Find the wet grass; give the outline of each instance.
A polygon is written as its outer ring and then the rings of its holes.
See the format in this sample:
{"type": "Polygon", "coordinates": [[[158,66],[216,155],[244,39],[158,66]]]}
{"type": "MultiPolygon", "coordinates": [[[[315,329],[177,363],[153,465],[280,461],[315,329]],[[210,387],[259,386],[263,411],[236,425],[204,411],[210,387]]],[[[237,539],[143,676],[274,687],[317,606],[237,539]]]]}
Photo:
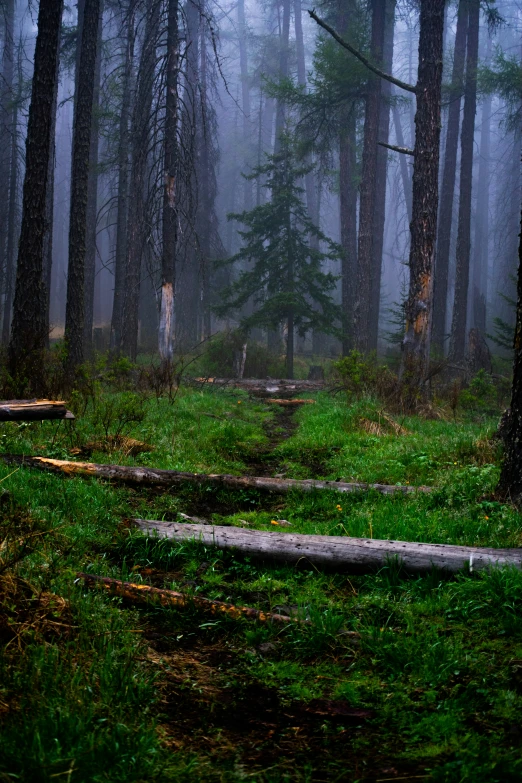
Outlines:
{"type": "MultiPolygon", "coordinates": [[[[22,537],[41,532],[5,573],[31,586],[35,596],[51,593],[63,601],[52,634],[31,621],[16,625],[16,594],[0,591],[0,618],[9,617],[13,631],[0,656],[0,773],[6,780],[131,781],[149,780],[374,781],[406,778],[439,781],[518,781],[522,776],[522,574],[508,569],[449,578],[437,572],[421,577],[408,576],[392,563],[377,574],[356,576],[260,563],[192,542],[177,544],[145,538],[121,524],[129,516],[174,519],[179,511],[227,524],[247,524],[254,529],[275,529],[278,519],[292,523],[280,531],[344,535],[491,546],[521,546],[522,520],[514,508],[494,498],[500,453],[489,440],[495,420],[431,421],[398,418],[405,434],[369,435],[360,425],[361,419],[379,420],[379,405],[371,400],[352,403],[320,393],[316,403],[295,411],[296,430],[279,429],[268,406],[237,393],[185,390],[172,406],[165,400],[144,402],[146,418],[127,427],[126,434],[154,445],[156,451],[132,457],[122,452],[92,454],[93,460],[191,470],[242,473],[273,450],[270,466],[291,477],[307,476],[432,485],[433,493],[386,497],[373,492],[350,495],[323,493],[276,496],[187,486],[167,493],[0,466],[0,487],[5,490],[1,541],[18,548],[22,537]],[[218,599],[295,614],[310,622],[280,626],[210,617],[192,608],[181,611],[153,605],[134,607],[122,600],[86,590],[75,578],[79,570],[154,584],[218,599]]],[[[70,450],[102,436],[95,410],[89,407],[72,430],[50,424],[1,425],[2,450],[70,458],[70,450]]]]}

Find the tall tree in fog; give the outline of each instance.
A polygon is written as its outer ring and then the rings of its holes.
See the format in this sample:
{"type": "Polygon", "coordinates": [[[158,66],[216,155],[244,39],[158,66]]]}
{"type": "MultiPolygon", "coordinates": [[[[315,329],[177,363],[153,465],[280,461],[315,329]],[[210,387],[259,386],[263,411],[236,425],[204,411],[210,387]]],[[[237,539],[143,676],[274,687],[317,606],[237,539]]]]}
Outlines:
{"type": "Polygon", "coordinates": [[[436,257],[434,275],[432,335],[433,345],[439,353],[443,354],[445,337],[448,287],[448,276],[454,199],[461,109],[461,98],[463,93],[464,71],[466,55],[466,42],[468,22],[468,0],[459,0],[453,62],[452,76],[448,91],[449,108],[448,113],[438,227],[436,257]]]}
{"type": "Polygon", "coordinates": [[[23,192],[22,219],[18,258],[12,329],[9,347],[9,369],[13,382],[13,392],[21,396],[25,393],[41,394],[45,387],[44,353],[48,331],[46,319],[46,287],[43,272],[43,261],[47,183],[52,144],[51,132],[53,100],[56,78],[63,6],[63,0],[40,0],[38,16],[38,28],[34,58],[34,72],[38,77],[33,79],[26,140],[26,168],[23,192]]]}
{"type": "Polygon", "coordinates": [[[466,76],[461,141],[460,191],[456,259],[456,268],[455,291],[450,342],[450,357],[456,361],[463,361],[465,356],[467,331],[466,332],[471,247],[471,209],[475,121],[477,94],[477,77],[480,7],[480,0],[469,0],[469,7],[466,64],[466,76]]]}
{"type": "Polygon", "coordinates": [[[145,213],[147,164],[156,59],[156,39],[159,22],[160,6],[158,0],[147,0],[145,29],[138,70],[136,94],[131,127],[131,159],[130,192],[132,196],[129,203],[126,273],[124,283],[123,310],[123,352],[134,361],[137,357],[141,268],[145,244],[145,213]]]}
{"type": "MultiPolygon", "coordinates": [[[[11,163],[11,141],[15,131],[13,124],[14,95],[13,90],[14,58],[14,0],[7,0],[3,9],[4,29],[4,45],[2,57],[2,68],[0,90],[0,181],[5,183],[9,182],[11,163]]],[[[9,199],[4,199],[0,205],[0,297],[3,293],[5,303],[6,284],[6,252],[9,212],[9,199]]]]}
{"type": "Polygon", "coordinates": [[[414,149],[413,193],[409,266],[410,273],[408,295],[405,305],[405,334],[402,343],[401,379],[412,381],[413,385],[422,384],[425,379],[429,357],[429,333],[431,310],[432,276],[437,219],[441,94],[444,16],[445,0],[420,0],[419,64],[417,84],[413,86],[387,74],[366,58],[312,11],[309,12],[312,18],[374,73],[401,88],[416,94],[417,100],[415,144],[414,149]]]}
{"type": "Polygon", "coordinates": [[[81,28],[79,64],[73,128],[69,246],[65,332],[66,352],[65,366],[68,376],[68,382],[72,381],[78,367],[84,361],[85,271],[87,221],[87,204],[92,123],[92,116],[98,33],[98,27],[100,19],[100,0],[85,0],[81,28]]]}
{"type": "MultiPolygon", "coordinates": [[[[245,18],[245,4],[244,0],[238,0],[237,8],[238,18],[238,33],[241,93],[242,100],[241,105],[242,111],[243,143],[245,147],[246,159],[244,168],[245,174],[251,166],[250,153],[251,145],[250,141],[252,129],[251,111],[250,88],[248,66],[247,33],[247,28],[245,18]]],[[[244,193],[244,204],[246,211],[252,208],[252,180],[245,178],[243,183],[244,193]]]]}
{"type": "Polygon", "coordinates": [[[159,353],[162,361],[168,362],[172,359],[173,349],[174,306],[178,209],[176,176],[179,162],[177,127],[179,64],[179,51],[178,0],[168,0],[167,30],[166,77],[166,109],[164,133],[164,172],[162,226],[162,245],[161,268],[162,281],[159,332],[159,353]]]}
{"type": "MultiPolygon", "coordinates": [[[[386,208],[387,173],[388,151],[381,145],[389,142],[391,83],[386,80],[381,80],[381,96],[379,112],[378,140],[380,145],[377,149],[377,157],[375,175],[375,187],[373,225],[372,258],[372,268],[370,294],[370,323],[369,348],[373,351],[377,351],[381,290],[381,284],[386,208]]],[[[396,0],[385,0],[385,14],[382,61],[384,70],[388,73],[392,71],[396,0]]]]}
{"type": "MultiPolygon", "coordinates": [[[[284,80],[288,78],[289,72],[289,40],[290,26],[291,4],[290,0],[281,0],[282,12],[282,20],[280,16],[279,56],[279,79],[284,80]]],[[[284,98],[280,96],[277,101],[276,109],[275,130],[275,141],[274,150],[277,151],[279,144],[279,138],[284,131],[285,123],[285,102],[284,98]]]]}
{"type": "Polygon", "coordinates": [[[100,99],[103,22],[103,14],[104,0],[100,2],[100,20],[99,24],[93,92],[93,106],[89,166],[87,201],[87,215],[85,273],[85,301],[84,344],[86,358],[92,355],[93,340],[94,307],[97,246],[98,186],[100,116],[101,112],[100,99]]]}
{"type": "MultiPolygon", "coordinates": [[[[376,175],[381,97],[381,79],[370,71],[366,92],[362,169],[360,192],[357,274],[357,282],[355,304],[355,333],[356,345],[359,351],[366,352],[370,349],[370,312],[373,264],[374,218],[376,187],[376,175]]],[[[372,61],[381,66],[383,53],[386,3],[382,0],[372,0],[371,7],[372,11],[371,42],[370,50],[372,61]]]]}
{"type": "Polygon", "coordinates": [[[124,51],[121,74],[121,88],[122,92],[118,139],[118,167],[116,245],[114,271],[114,287],[110,347],[112,352],[119,353],[122,346],[124,287],[126,272],[128,241],[129,194],[129,162],[131,105],[135,31],[135,0],[131,0],[122,10],[122,27],[124,51]]]}

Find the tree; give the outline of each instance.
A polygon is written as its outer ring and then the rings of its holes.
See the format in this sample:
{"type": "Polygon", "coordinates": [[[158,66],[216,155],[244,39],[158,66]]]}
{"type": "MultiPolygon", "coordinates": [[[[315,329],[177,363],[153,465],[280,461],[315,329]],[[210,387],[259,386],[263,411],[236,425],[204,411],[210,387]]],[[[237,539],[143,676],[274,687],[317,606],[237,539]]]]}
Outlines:
{"type": "Polygon", "coordinates": [[[446,324],[448,277],[453,209],[455,187],[462,93],[463,93],[464,71],[466,52],[466,41],[468,22],[468,0],[459,0],[454,52],[452,77],[448,92],[449,108],[448,113],[438,226],[436,254],[434,276],[432,334],[433,345],[439,353],[443,355],[446,324]]]}
{"type": "Polygon", "coordinates": [[[520,502],[522,495],[522,212],[521,217],[519,241],[519,259],[517,293],[516,325],[514,343],[514,355],[512,393],[505,442],[505,453],[498,488],[499,493],[510,498],[516,502],[520,502]]]}
{"type": "Polygon", "coordinates": [[[417,96],[417,109],[415,117],[416,131],[415,135],[411,232],[408,297],[405,303],[405,332],[402,344],[402,355],[400,375],[402,379],[408,378],[414,386],[421,388],[426,377],[429,358],[429,339],[431,315],[432,274],[437,220],[440,123],[444,14],[445,0],[420,0],[419,63],[417,85],[411,85],[385,72],[342,38],[312,11],[308,12],[313,19],[376,75],[417,96]]]}
{"type": "Polygon", "coordinates": [[[461,362],[465,359],[467,330],[466,332],[471,242],[471,210],[474,136],[477,94],[477,76],[480,10],[480,0],[471,0],[469,8],[466,65],[466,77],[464,107],[461,136],[461,161],[459,210],[456,257],[456,270],[455,291],[449,353],[452,360],[461,362]]]}
{"type": "Polygon", "coordinates": [[[51,134],[53,100],[56,78],[63,6],[63,0],[40,0],[38,16],[38,28],[34,58],[34,71],[37,77],[33,79],[26,140],[26,168],[23,190],[22,218],[18,257],[12,329],[9,347],[9,369],[13,382],[13,392],[21,396],[25,393],[41,394],[45,389],[44,355],[48,333],[47,312],[47,297],[43,269],[47,182],[52,143],[51,134]]]}
{"type": "Polygon", "coordinates": [[[66,350],[65,369],[70,383],[84,359],[84,338],[85,294],[84,290],[87,222],[87,204],[94,90],[98,34],[98,28],[100,17],[100,0],[85,0],[79,44],[80,48],[77,90],[73,126],[73,140],[71,178],[71,198],[69,240],[69,251],[65,335],[66,350]]]}
{"type": "Polygon", "coordinates": [[[163,362],[171,362],[173,353],[174,301],[175,287],[177,232],[178,209],[176,179],[179,161],[177,132],[179,56],[178,0],[168,0],[166,71],[166,112],[164,132],[164,170],[161,267],[162,281],[159,333],[159,353],[163,362]]]}
{"type": "Polygon", "coordinates": [[[235,282],[222,292],[223,304],[215,308],[219,316],[239,311],[251,299],[254,305],[252,314],[243,316],[239,323],[246,332],[256,326],[274,330],[284,322],[286,326],[286,370],[288,379],[293,377],[294,348],[294,329],[302,336],[312,329],[328,332],[336,332],[335,324],[340,317],[340,308],[335,305],[330,295],[335,286],[335,276],[321,271],[321,263],[338,257],[338,248],[311,222],[303,201],[303,189],[297,184],[306,173],[306,167],[299,166],[287,135],[280,136],[278,152],[266,157],[266,163],[252,171],[252,177],[264,176],[271,195],[270,201],[247,212],[228,217],[245,224],[246,230],[240,232],[243,242],[242,249],[225,263],[249,262],[249,268],[241,272],[235,282]],[[309,242],[309,236],[313,236],[328,246],[328,252],[322,252],[309,242]]]}

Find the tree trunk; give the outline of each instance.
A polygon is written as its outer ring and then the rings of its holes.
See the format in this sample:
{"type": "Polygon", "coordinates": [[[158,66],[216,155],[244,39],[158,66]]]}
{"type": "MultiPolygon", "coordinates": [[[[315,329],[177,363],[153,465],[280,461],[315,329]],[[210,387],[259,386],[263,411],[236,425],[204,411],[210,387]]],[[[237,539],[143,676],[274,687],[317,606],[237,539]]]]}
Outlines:
{"type": "Polygon", "coordinates": [[[432,275],[437,221],[441,91],[443,52],[442,48],[445,0],[421,0],[419,50],[419,61],[417,91],[416,131],[415,135],[411,237],[409,263],[410,274],[408,296],[405,306],[406,328],[402,346],[401,379],[418,387],[424,382],[429,358],[429,332],[431,313],[432,275]]]}
{"type": "Polygon", "coordinates": [[[522,549],[497,549],[360,538],[345,536],[310,535],[253,530],[247,530],[237,527],[166,522],[138,519],[134,521],[144,533],[176,541],[194,540],[221,549],[232,549],[252,557],[273,561],[291,563],[304,562],[316,566],[357,573],[371,572],[384,568],[391,559],[397,559],[405,571],[416,573],[431,573],[435,568],[457,574],[467,568],[470,572],[488,570],[496,566],[522,567],[522,549]]]}
{"type": "Polygon", "coordinates": [[[43,457],[7,454],[0,454],[0,459],[7,464],[15,464],[63,474],[102,478],[134,485],[144,485],[168,487],[176,487],[186,483],[236,489],[249,488],[283,494],[296,490],[307,492],[319,490],[327,490],[345,493],[373,490],[386,495],[415,493],[420,492],[426,493],[432,490],[428,487],[418,487],[315,480],[311,479],[301,480],[213,474],[200,474],[170,470],[68,461],[43,457]]]}
{"type": "Polygon", "coordinates": [[[52,143],[47,184],[46,201],[46,225],[44,241],[43,273],[46,290],[46,321],[48,325],[47,346],[49,348],[49,340],[51,328],[50,319],[51,286],[52,274],[53,252],[54,197],[55,193],[56,144],[56,126],[58,102],[59,72],[59,63],[60,53],[58,51],[57,72],[52,105],[51,134],[52,143]]]}
{"type": "Polygon", "coordinates": [[[84,361],[85,270],[88,186],[95,70],[100,10],[100,0],[85,0],[80,47],[80,54],[77,87],[78,91],[73,126],[73,140],[71,178],[71,196],[69,242],[69,251],[65,332],[66,352],[65,367],[69,384],[73,382],[77,369],[84,361]]]}
{"type": "MultiPolygon", "coordinates": [[[[370,351],[377,351],[381,289],[382,261],[384,241],[388,151],[383,146],[377,146],[373,224],[372,267],[370,299],[369,324],[370,329],[368,346],[370,351]]],[[[392,71],[396,0],[386,0],[382,56],[384,70],[388,73],[392,71]]],[[[392,95],[391,84],[385,80],[381,80],[381,87],[378,134],[378,142],[389,143],[390,100],[392,95]]]]}
{"type": "Polygon", "coordinates": [[[12,331],[9,349],[9,369],[14,389],[18,395],[25,390],[35,393],[43,391],[45,384],[44,352],[46,343],[48,327],[46,320],[46,293],[43,275],[43,261],[47,178],[52,145],[51,131],[52,123],[52,105],[56,78],[63,6],[63,0],[40,0],[38,16],[38,29],[34,58],[34,72],[37,77],[33,79],[26,140],[26,169],[23,192],[22,219],[18,258],[12,331]]]}
{"type": "MultiPolygon", "coordinates": [[[[361,184],[360,189],[357,282],[355,305],[355,337],[357,349],[365,354],[371,349],[370,334],[370,320],[374,231],[374,216],[376,189],[376,175],[381,97],[381,79],[372,73],[368,79],[366,97],[361,184]]],[[[371,57],[374,62],[381,64],[383,55],[386,3],[382,0],[372,0],[371,57]]]]}
{"type": "Polygon", "coordinates": [[[356,111],[354,105],[346,107],[344,111],[343,131],[340,136],[339,157],[340,174],[339,184],[340,226],[342,255],[341,262],[343,330],[342,350],[345,357],[354,348],[353,319],[354,315],[353,310],[356,286],[357,260],[357,197],[356,176],[356,111]]]}
{"type": "Polygon", "coordinates": [[[134,0],[122,14],[125,18],[125,34],[126,46],[122,82],[122,97],[118,145],[118,172],[116,242],[114,273],[114,287],[110,347],[111,351],[116,355],[120,353],[122,346],[123,311],[124,291],[128,245],[129,180],[130,119],[131,115],[131,83],[134,54],[134,41],[135,37],[134,22],[134,0]]]}
{"type": "MultiPolygon", "coordinates": [[[[209,120],[209,101],[207,77],[208,61],[203,19],[200,19],[200,62],[201,126],[199,130],[200,152],[198,157],[199,163],[199,172],[198,179],[199,187],[200,217],[198,229],[198,239],[201,254],[200,273],[200,291],[202,323],[198,337],[202,340],[209,340],[211,333],[210,286],[211,282],[211,246],[212,230],[214,222],[214,205],[215,188],[211,182],[211,166],[209,150],[211,143],[212,124],[209,120]]],[[[252,204],[252,190],[250,190],[250,204],[252,204]]],[[[201,13],[204,14],[204,6],[201,13]]]]}
{"type": "MultiPolygon", "coordinates": [[[[282,0],[282,8],[283,14],[279,42],[279,67],[278,78],[281,80],[288,78],[289,70],[289,43],[290,21],[290,0],[282,0]]],[[[285,106],[284,101],[279,98],[277,101],[276,111],[274,152],[278,151],[280,137],[284,130],[285,126],[285,106]]]]}
{"type": "Polygon", "coordinates": [[[9,192],[9,206],[6,257],[5,288],[5,294],[2,329],[2,344],[7,345],[9,341],[9,334],[11,323],[11,314],[13,302],[13,284],[15,271],[17,235],[18,177],[18,143],[17,131],[18,111],[16,103],[13,109],[13,133],[11,141],[11,158],[9,192]]]}
{"type": "MultiPolygon", "coordinates": [[[[296,41],[297,73],[297,81],[298,85],[306,89],[307,84],[306,77],[305,54],[302,21],[302,0],[294,0],[295,37],[296,41]]],[[[307,211],[310,218],[319,228],[319,217],[317,214],[317,197],[313,171],[310,171],[305,174],[305,187],[307,211]]],[[[316,237],[311,237],[311,246],[318,249],[319,245],[316,237]]],[[[311,155],[307,155],[305,162],[307,166],[312,165],[312,159],[311,155]]]]}
{"type": "Polygon", "coordinates": [[[170,362],[173,354],[174,307],[178,210],[176,180],[178,164],[177,115],[178,108],[179,42],[178,19],[178,0],[168,0],[168,6],[166,72],[166,111],[164,137],[164,162],[165,176],[162,224],[162,257],[161,261],[162,277],[162,286],[159,331],[159,353],[163,362],[170,362]]]}
{"type": "Polygon", "coordinates": [[[519,255],[516,324],[514,342],[514,356],[511,404],[506,435],[504,439],[505,447],[505,453],[497,492],[520,505],[522,498],[522,212],[521,214],[519,245],[519,255]]]}
{"type": "MultiPolygon", "coordinates": [[[[412,212],[412,186],[411,177],[408,168],[407,156],[403,154],[399,154],[399,162],[405,202],[408,219],[409,224],[411,222],[412,212]]],[[[398,147],[405,147],[401,118],[397,105],[394,104],[392,108],[394,127],[398,147]]]]}
{"type": "Polygon", "coordinates": [[[154,0],[149,0],[149,5],[145,32],[138,74],[137,94],[133,115],[131,139],[132,145],[131,180],[130,191],[133,196],[129,203],[128,240],[128,254],[126,269],[123,315],[123,352],[135,362],[138,348],[138,335],[141,269],[145,240],[145,212],[147,157],[156,55],[156,38],[159,21],[159,4],[154,0]]]}
{"type": "Polygon", "coordinates": [[[471,214],[474,138],[477,92],[477,76],[480,10],[480,0],[472,0],[469,7],[464,108],[461,135],[461,161],[459,210],[456,257],[456,269],[455,292],[449,354],[453,361],[463,362],[466,354],[469,277],[471,242],[471,214]]]}
{"type": "MultiPolygon", "coordinates": [[[[0,181],[7,183],[10,178],[11,156],[11,142],[15,129],[13,125],[13,98],[14,48],[14,15],[15,5],[14,0],[7,0],[4,6],[2,15],[4,23],[4,45],[2,59],[2,75],[0,89],[0,181]]],[[[6,297],[7,238],[9,217],[9,199],[3,199],[0,208],[0,296],[4,296],[4,308],[6,297]]]]}
{"type": "Polygon", "coordinates": [[[466,41],[468,21],[468,0],[459,0],[452,75],[445,147],[444,162],[438,223],[437,244],[434,274],[432,332],[433,347],[442,355],[444,351],[448,289],[448,276],[455,186],[460,122],[461,98],[463,92],[464,70],[466,54],[466,41]]]}
{"type": "MultiPolygon", "coordinates": [[[[238,31],[242,108],[243,140],[243,144],[245,151],[245,160],[243,166],[244,173],[247,173],[251,166],[250,156],[252,128],[251,113],[250,90],[248,68],[247,39],[247,31],[245,19],[245,0],[238,0],[237,12],[238,14],[238,31]]],[[[253,202],[253,184],[251,180],[244,179],[243,183],[244,195],[244,210],[249,212],[252,208],[253,202]]]]}
{"type": "Polygon", "coordinates": [[[487,307],[489,246],[490,168],[491,109],[492,100],[490,94],[484,98],[482,109],[481,126],[480,157],[478,179],[478,201],[475,225],[474,257],[473,291],[473,317],[475,326],[484,337],[486,333],[486,311],[487,307]]]}
{"type": "Polygon", "coordinates": [[[89,169],[87,205],[86,253],[85,260],[85,304],[84,345],[85,355],[91,358],[93,351],[94,306],[97,248],[97,227],[98,183],[99,140],[100,118],[100,88],[103,33],[103,0],[100,1],[100,19],[98,33],[94,84],[91,141],[89,157],[89,169]]]}

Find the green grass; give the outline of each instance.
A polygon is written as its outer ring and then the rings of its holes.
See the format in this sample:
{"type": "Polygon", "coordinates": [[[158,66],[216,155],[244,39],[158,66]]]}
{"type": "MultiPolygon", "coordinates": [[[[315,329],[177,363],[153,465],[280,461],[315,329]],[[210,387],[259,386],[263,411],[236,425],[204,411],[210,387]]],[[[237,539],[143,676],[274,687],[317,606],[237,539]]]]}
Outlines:
{"type": "MultiPolygon", "coordinates": [[[[17,604],[1,591],[2,580],[15,573],[39,591],[52,592],[68,601],[67,612],[54,618],[64,629],[50,635],[29,624],[0,654],[0,778],[7,780],[127,781],[162,780],[261,781],[366,780],[420,776],[443,783],[513,781],[521,780],[522,658],[522,573],[507,569],[450,578],[435,572],[420,578],[408,576],[392,563],[377,574],[356,576],[265,564],[195,543],[173,544],[130,533],[120,523],[128,516],[175,519],[179,510],[231,525],[245,519],[253,529],[277,529],[272,520],[289,520],[288,531],[504,547],[521,545],[522,517],[513,507],[494,498],[500,454],[488,441],[496,420],[425,421],[415,417],[397,419],[407,433],[370,436],[360,426],[361,418],[378,421],[380,405],[371,400],[352,402],[318,393],[315,404],[297,410],[298,429],[276,447],[277,471],[292,477],[320,476],[324,478],[433,486],[431,494],[384,496],[374,492],[346,495],[331,492],[274,496],[188,486],[167,493],[0,466],[0,487],[10,493],[3,501],[0,540],[8,539],[0,557],[5,559],[19,536],[34,535],[24,558],[0,575],[0,619],[17,604]],[[75,578],[79,570],[151,583],[268,610],[291,606],[307,623],[280,627],[149,606],[131,607],[117,598],[87,591],[75,578]],[[367,718],[349,719],[314,707],[318,700],[370,711],[367,718]]],[[[146,416],[128,426],[124,433],[154,445],[155,451],[132,458],[120,453],[94,452],[92,460],[198,471],[242,473],[268,441],[263,425],[275,412],[237,392],[183,390],[175,401],[133,401],[146,416]]],[[[2,450],[70,458],[70,450],[102,437],[101,412],[116,396],[101,396],[97,410],[90,404],[72,428],[50,423],[0,426],[2,450]]]]}

